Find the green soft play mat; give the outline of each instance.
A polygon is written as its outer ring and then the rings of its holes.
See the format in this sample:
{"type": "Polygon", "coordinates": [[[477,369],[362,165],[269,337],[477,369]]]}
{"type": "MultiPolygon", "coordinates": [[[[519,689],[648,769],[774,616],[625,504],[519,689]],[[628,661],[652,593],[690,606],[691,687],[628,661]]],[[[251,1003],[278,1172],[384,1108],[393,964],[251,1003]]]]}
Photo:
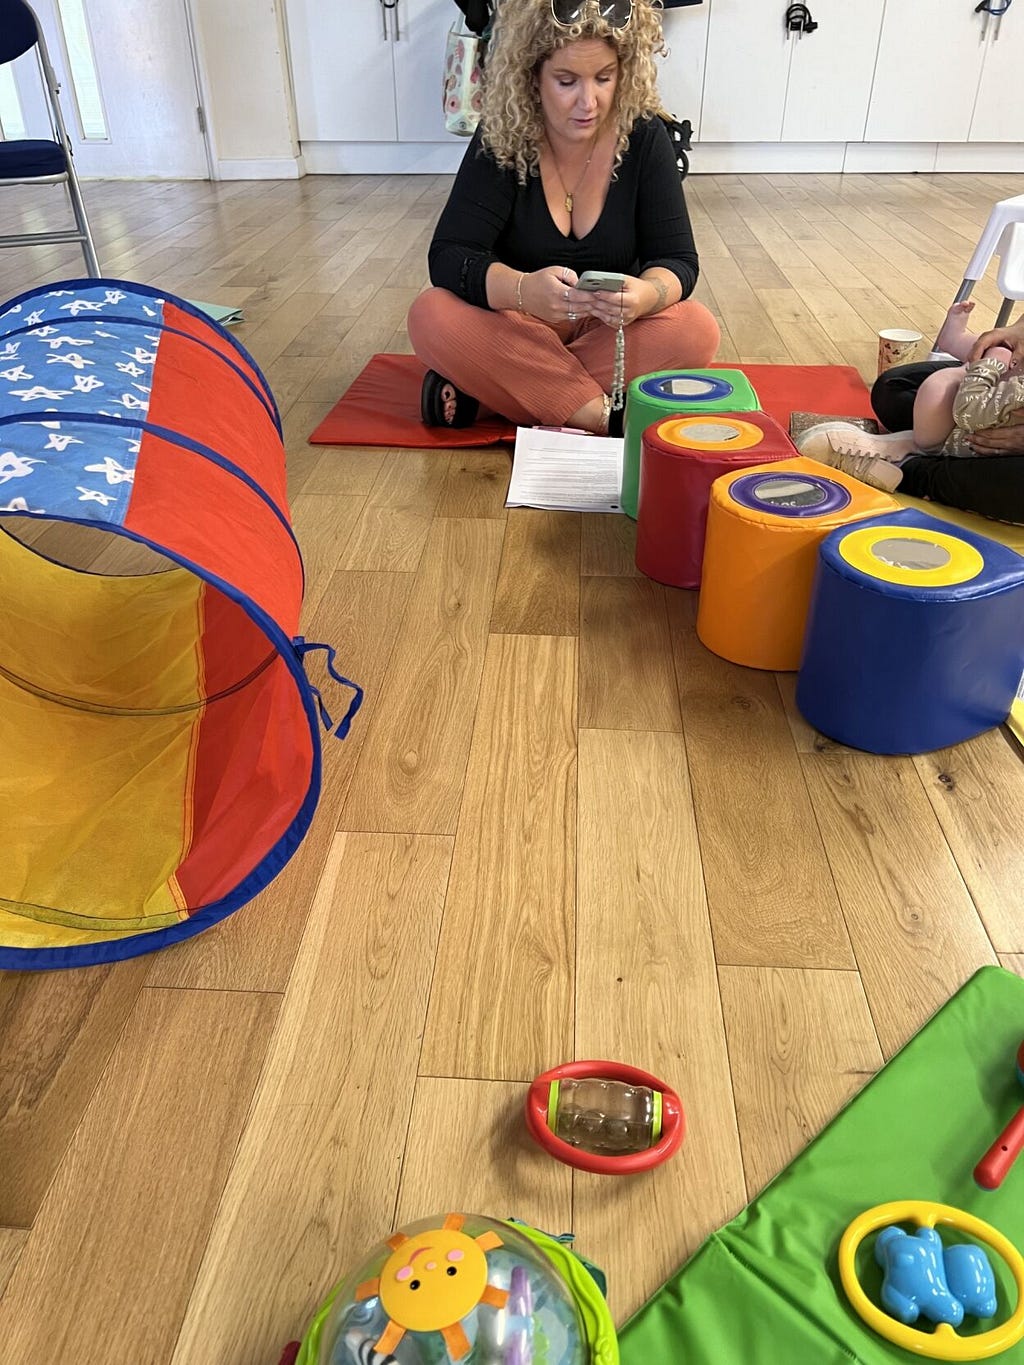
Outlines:
{"type": "MultiPolygon", "coordinates": [[[[1024,1034],[1024,980],[999,967],[983,967],[791,1164],[738,1217],[708,1239],[698,1251],[620,1331],[621,1365],[885,1365],[924,1359],[880,1339],[849,1308],[838,1279],[837,1254],[841,1234],[854,1217],[872,1206],[905,1199],[933,1200],[983,1218],[1024,1251],[1024,1155],[1012,1169],[999,1190],[984,1192],[973,1182],[973,1167],[1024,1101],[1013,1062],[1024,1034]]],[[[995,1322],[1007,1319],[1016,1307],[1016,1291],[1003,1263],[993,1260],[1001,1299],[995,1322]]],[[[869,1238],[860,1261],[865,1289],[876,1291],[880,1273],[872,1266],[869,1238]]],[[[993,1358],[1008,1365],[1024,1365],[1024,1341],[993,1358]]],[[[993,1326],[970,1318],[961,1335],[993,1326]]]]}

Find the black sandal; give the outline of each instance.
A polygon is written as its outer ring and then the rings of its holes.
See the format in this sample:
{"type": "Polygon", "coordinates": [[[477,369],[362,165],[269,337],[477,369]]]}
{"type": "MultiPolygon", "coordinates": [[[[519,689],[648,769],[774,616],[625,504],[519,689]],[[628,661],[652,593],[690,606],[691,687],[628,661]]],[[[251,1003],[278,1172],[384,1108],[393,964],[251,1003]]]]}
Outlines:
{"type": "Polygon", "coordinates": [[[459,390],[452,382],[433,370],[427,370],[423,382],[421,394],[421,418],[425,425],[455,428],[462,428],[472,425],[476,420],[479,410],[479,401],[459,390]]]}

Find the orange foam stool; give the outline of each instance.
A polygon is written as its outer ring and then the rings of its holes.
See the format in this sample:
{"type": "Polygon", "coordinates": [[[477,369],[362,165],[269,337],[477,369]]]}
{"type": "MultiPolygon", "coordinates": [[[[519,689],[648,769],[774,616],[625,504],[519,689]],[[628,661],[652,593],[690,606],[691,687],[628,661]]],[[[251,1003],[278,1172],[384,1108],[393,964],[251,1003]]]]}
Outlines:
{"type": "Polygon", "coordinates": [[[694,589],[700,585],[708,504],[712,483],[723,473],[795,457],[796,451],[785,430],[770,415],[757,411],[667,416],[650,424],[642,433],[635,561],[639,571],[661,583],[694,589]]]}
{"type": "Polygon", "coordinates": [[[707,649],[737,664],[766,670],[794,671],[798,670],[820,544],[830,531],[846,524],[897,510],[899,504],[887,493],[868,487],[842,472],[803,457],[727,474],[717,479],[711,489],[696,630],[707,649]]]}

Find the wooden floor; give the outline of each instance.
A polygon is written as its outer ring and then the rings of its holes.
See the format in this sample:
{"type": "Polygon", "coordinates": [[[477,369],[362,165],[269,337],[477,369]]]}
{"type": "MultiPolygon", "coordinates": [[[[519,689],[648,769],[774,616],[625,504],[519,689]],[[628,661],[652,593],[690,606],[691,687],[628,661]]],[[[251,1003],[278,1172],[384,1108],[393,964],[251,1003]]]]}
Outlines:
{"type": "MultiPolygon", "coordinates": [[[[347,742],[327,740],[322,805],[300,853],[260,898],[219,927],[178,948],[104,969],[0,977],[0,1344],[1,1365],[272,1365],[338,1276],[397,1223],[457,1207],[576,1232],[580,1251],[606,1268],[618,1321],[766,1183],[980,965],[995,962],[1024,973],[1024,763],[1005,732],[920,758],[874,758],[821,740],[794,711],[792,677],[743,670],[707,653],[694,638],[694,593],[668,590],[636,574],[627,519],[503,509],[510,453],[310,448],[304,439],[375,351],[408,350],[402,319],[425,278],[425,249],[448,179],[322,177],[282,183],[105,183],[86,186],[107,273],[245,308],[238,334],[268,375],[285,416],[293,516],[308,567],[305,633],[336,644],[343,669],[366,686],[366,703],[347,742]],[[624,1058],[678,1086],[691,1123],[682,1153],[651,1176],[614,1180],[572,1174],[531,1146],[520,1117],[527,1081],[571,1056],[624,1058]]],[[[700,176],[686,182],[703,266],[699,294],[723,321],[722,361],[853,364],[872,376],[877,327],[938,328],[993,201],[1024,192],[1024,176],[700,176]]],[[[0,296],[81,271],[74,251],[2,252],[0,296]]],[[[986,324],[997,301],[991,281],[975,291],[986,324]]]]}

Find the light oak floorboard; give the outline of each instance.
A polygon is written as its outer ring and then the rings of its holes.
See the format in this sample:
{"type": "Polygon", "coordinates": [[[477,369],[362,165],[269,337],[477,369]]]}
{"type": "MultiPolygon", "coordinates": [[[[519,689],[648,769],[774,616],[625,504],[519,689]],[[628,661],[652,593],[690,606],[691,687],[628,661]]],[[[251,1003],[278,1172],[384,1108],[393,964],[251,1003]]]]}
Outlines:
{"type": "Polygon", "coordinates": [[[1021,976],[1024,976],[1024,955],[999,954],[999,960],[1001,965],[1007,969],[1012,971],[1021,976]]]}
{"type": "Polygon", "coordinates": [[[653,1173],[613,1180],[578,1172],[575,1178],[575,1222],[581,1243],[608,1273],[612,1308],[618,1321],[635,1309],[712,1230],[738,1210],[745,1198],[717,976],[683,741],[679,734],[581,731],[579,745],[578,891],[575,1055],[579,1058],[614,1058],[628,1061],[660,1077],[671,1077],[691,1124],[681,1152],[653,1173]],[[639,1222],[659,1227],[659,1236],[637,1241],[630,1232],[639,1222]],[[614,788],[606,781],[609,772],[618,774],[614,788]]]}
{"type": "Polygon", "coordinates": [[[489,638],[451,875],[423,1045],[422,1071],[433,1075],[526,1080],[570,1053],[572,1038],[575,878],[577,645],[572,638],[497,635],[489,638]]]}
{"type": "Polygon", "coordinates": [[[736,666],[713,655],[700,644],[694,633],[695,595],[678,593],[669,598],[670,621],[683,721],[717,960],[720,964],[852,968],[853,954],[811,802],[773,675],[736,666]]]}
{"type": "Polygon", "coordinates": [[[450,456],[442,452],[402,450],[388,452],[339,562],[339,567],[350,570],[382,570],[410,572],[416,569],[430,530],[437,502],[447,474],[450,456]]]}
{"type": "Polygon", "coordinates": [[[498,634],[577,635],[579,627],[580,515],[575,513],[538,511],[534,509],[511,509],[507,519],[503,552],[490,629],[498,634]]]}
{"type": "Polygon", "coordinates": [[[396,1225],[451,1211],[484,1212],[495,1218],[515,1217],[556,1235],[573,1229],[571,1168],[555,1162],[530,1139],[522,1120],[523,1094],[521,1085],[505,1082],[441,1078],[421,1075],[416,1083],[395,1221],[396,1225]],[[465,1141],[465,1115],[474,1115],[474,1141],[465,1141]]]}
{"type": "Polygon", "coordinates": [[[0,1296],[2,1296],[7,1283],[14,1269],[29,1234],[25,1230],[18,1228],[0,1228],[0,1296]]]}
{"type": "Polygon", "coordinates": [[[4,973],[0,979],[0,1225],[29,1228],[144,986],[152,961],[137,959],[124,963],[53,973],[4,973]]]}
{"type": "Polygon", "coordinates": [[[588,513],[581,516],[581,576],[640,577],[635,564],[636,523],[628,516],[588,513]]]}
{"type": "Polygon", "coordinates": [[[1024,808],[1024,766],[1019,752],[1002,730],[992,730],[952,749],[918,756],[914,761],[930,801],[993,946],[998,952],[1024,953],[1024,843],[1021,839],[1021,813],[1024,808]],[[1001,792],[996,802],[990,796],[993,785],[1001,792]]]}
{"type": "Polygon", "coordinates": [[[511,467],[511,452],[507,449],[487,449],[452,452],[446,481],[442,489],[436,512],[437,516],[443,518],[489,518],[504,521],[507,515],[505,504],[511,467]]]}
{"type": "Polygon", "coordinates": [[[146,990],[143,995],[48,1192],[4,1295],[4,1349],[10,1360],[168,1360],[187,1305],[202,1252],[231,1165],[280,1002],[274,995],[146,990]]]}
{"type": "Polygon", "coordinates": [[[891,1056],[979,966],[995,961],[995,955],[911,759],[874,757],[831,745],[801,760],[854,946],[858,966],[884,1055],[891,1056]]]}
{"type": "Polygon", "coordinates": [[[487,629],[501,549],[502,523],[488,520],[435,519],[406,608],[401,643],[391,660],[341,819],[342,828],[454,834],[457,823],[487,637],[487,629]]]}
{"type": "Polygon", "coordinates": [[[883,1060],[858,973],[748,967],[723,967],[719,974],[745,1171],[750,1189],[760,1190],[807,1145],[878,1069],[883,1060]]]}
{"type": "Polygon", "coordinates": [[[679,731],[681,725],[666,604],[666,588],[646,578],[589,577],[583,579],[580,621],[580,726],[593,728],[679,731]]]}
{"type": "Polygon", "coordinates": [[[243,1139],[238,1149],[172,1360],[177,1365],[203,1360],[231,1365],[274,1360],[287,1340],[301,1335],[312,1312],[355,1255],[390,1230],[414,1086],[420,1036],[451,854],[451,840],[402,836],[337,835],[331,849],[243,1139]],[[237,1293],[237,1284],[262,1285],[260,1296],[237,1293]]]}

